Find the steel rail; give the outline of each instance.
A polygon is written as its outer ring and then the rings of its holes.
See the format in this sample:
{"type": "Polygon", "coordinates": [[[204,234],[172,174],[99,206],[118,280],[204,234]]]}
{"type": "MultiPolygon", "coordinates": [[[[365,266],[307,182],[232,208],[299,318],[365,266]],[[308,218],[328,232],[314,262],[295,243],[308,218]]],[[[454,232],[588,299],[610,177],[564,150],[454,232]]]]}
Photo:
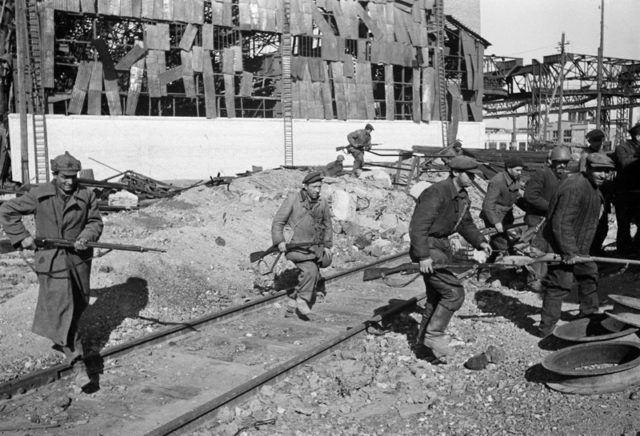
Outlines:
{"type": "MultiPolygon", "coordinates": [[[[257,310],[266,305],[287,295],[288,290],[281,290],[276,293],[216,312],[166,328],[157,331],[126,343],[108,348],[96,355],[90,355],[85,358],[87,362],[111,359],[124,355],[137,349],[163,342],[175,337],[195,330],[199,327],[217,322],[257,310]]],[[[63,363],[37,371],[7,382],[0,384],[0,399],[6,399],[16,394],[22,394],[29,390],[54,382],[70,374],[74,368],[70,365],[63,363]]],[[[405,251],[382,258],[367,264],[348,269],[325,277],[325,281],[329,282],[348,275],[354,274],[370,267],[398,259],[409,254],[405,251]]]]}
{"type": "Polygon", "coordinates": [[[238,401],[249,395],[265,384],[276,381],[284,375],[303,364],[320,357],[328,351],[334,348],[366,330],[371,325],[414,305],[419,301],[426,299],[426,295],[414,297],[393,306],[387,310],[332,338],[305,352],[300,354],[241,385],[236,387],[182,415],[147,433],[146,436],[161,436],[168,435],[180,430],[187,431],[186,427],[196,424],[202,418],[211,418],[210,414],[229,403],[238,401]]]}

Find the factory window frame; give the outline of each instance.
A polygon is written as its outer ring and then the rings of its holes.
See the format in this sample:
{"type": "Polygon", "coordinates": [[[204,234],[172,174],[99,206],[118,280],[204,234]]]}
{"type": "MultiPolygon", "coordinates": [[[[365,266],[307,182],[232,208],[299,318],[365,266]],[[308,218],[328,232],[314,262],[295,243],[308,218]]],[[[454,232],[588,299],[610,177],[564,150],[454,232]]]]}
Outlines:
{"type": "Polygon", "coordinates": [[[526,151],[526,142],[520,142],[519,141],[518,146],[519,151],[526,151]]]}
{"type": "Polygon", "coordinates": [[[563,142],[566,143],[571,143],[572,141],[572,130],[570,129],[564,129],[563,132],[563,142]]]}
{"type": "Polygon", "coordinates": [[[495,150],[497,147],[497,143],[494,141],[489,141],[488,144],[488,149],[495,150]]]}
{"type": "Polygon", "coordinates": [[[502,150],[507,150],[507,142],[505,142],[501,141],[500,143],[499,141],[499,149],[502,150]]]}

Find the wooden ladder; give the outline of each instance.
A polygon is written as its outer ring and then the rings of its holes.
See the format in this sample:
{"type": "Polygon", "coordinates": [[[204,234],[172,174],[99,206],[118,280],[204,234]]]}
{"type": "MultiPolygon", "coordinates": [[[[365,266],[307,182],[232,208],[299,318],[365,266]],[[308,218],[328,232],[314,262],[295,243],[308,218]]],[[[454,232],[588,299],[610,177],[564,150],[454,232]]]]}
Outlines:
{"type": "Polygon", "coordinates": [[[444,0],[436,0],[435,5],[436,41],[435,55],[437,64],[439,108],[439,115],[441,123],[442,134],[442,143],[443,147],[448,147],[448,121],[447,98],[447,83],[445,74],[444,35],[444,27],[445,23],[444,10],[444,0]]]}
{"type": "Polygon", "coordinates": [[[284,139],[285,165],[289,166],[293,166],[293,115],[291,69],[292,41],[290,30],[290,0],[284,0],[283,9],[284,20],[281,46],[282,66],[282,93],[281,97],[283,121],[284,125],[284,139]]]}
{"type": "Polygon", "coordinates": [[[50,180],[47,132],[45,113],[45,101],[44,92],[41,79],[41,52],[40,21],[36,0],[26,0],[26,9],[28,28],[28,42],[29,64],[27,71],[31,78],[31,85],[30,94],[32,106],[32,117],[34,141],[34,160],[36,183],[45,183],[50,180]]]}

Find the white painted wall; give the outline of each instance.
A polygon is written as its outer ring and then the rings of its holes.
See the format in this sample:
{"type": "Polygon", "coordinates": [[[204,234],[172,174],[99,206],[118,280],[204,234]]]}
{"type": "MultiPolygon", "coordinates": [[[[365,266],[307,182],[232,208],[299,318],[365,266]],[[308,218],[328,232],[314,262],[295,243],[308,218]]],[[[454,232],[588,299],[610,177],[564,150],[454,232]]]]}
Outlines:
{"type": "MultiPolygon", "coordinates": [[[[216,119],[173,117],[128,117],[47,115],[47,127],[50,159],[67,151],[82,161],[83,168],[92,168],[96,179],[102,179],[115,175],[114,171],[89,159],[93,158],[121,171],[132,170],[159,180],[178,179],[201,179],[218,175],[231,175],[251,169],[252,165],[273,168],[284,165],[283,119],[216,119]]],[[[335,159],[336,155],[335,147],[347,144],[346,135],[353,130],[364,127],[365,121],[294,120],[294,165],[323,165],[335,159]]],[[[375,128],[371,142],[384,144],[377,147],[409,149],[414,145],[440,146],[441,123],[416,123],[409,121],[371,121],[375,128]]],[[[467,148],[484,148],[484,123],[463,122],[458,127],[458,136],[467,148]]],[[[12,144],[12,168],[14,179],[21,181],[21,155],[19,115],[9,114],[9,127],[12,144]]],[[[29,145],[30,178],[34,179],[33,145],[29,145]]],[[[350,165],[352,160],[349,154],[344,163],[350,165]]],[[[31,143],[32,134],[30,130],[28,139],[31,143]]],[[[27,126],[31,129],[32,124],[30,119],[27,126]]]]}

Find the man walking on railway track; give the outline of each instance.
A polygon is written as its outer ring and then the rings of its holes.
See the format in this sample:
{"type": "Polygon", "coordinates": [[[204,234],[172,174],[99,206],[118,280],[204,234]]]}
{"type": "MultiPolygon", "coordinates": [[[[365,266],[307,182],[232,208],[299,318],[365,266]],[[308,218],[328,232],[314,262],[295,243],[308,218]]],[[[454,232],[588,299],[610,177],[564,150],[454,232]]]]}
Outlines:
{"type": "Polygon", "coordinates": [[[419,262],[421,272],[426,286],[427,300],[417,339],[417,344],[422,344],[431,350],[438,363],[446,363],[446,356],[452,353],[449,344],[449,339],[445,332],[452,316],[463,304],[465,295],[463,286],[453,273],[445,269],[434,269],[434,264],[451,262],[452,252],[448,237],[456,231],[476,248],[491,254],[491,247],[477,228],[470,214],[470,201],[466,188],[470,186],[472,180],[478,172],[478,164],[473,158],[463,156],[452,157],[449,163],[451,172],[450,177],[427,188],[419,196],[410,224],[410,256],[414,262],[419,262]]]}
{"type": "Polygon", "coordinates": [[[321,172],[311,172],[304,177],[301,190],[288,195],[274,217],[271,230],[273,244],[278,246],[279,250],[300,269],[298,283],[293,291],[289,296],[288,309],[288,315],[296,311],[299,317],[305,320],[310,318],[311,310],[316,298],[316,287],[320,278],[319,267],[327,268],[332,261],[331,252],[333,233],[332,229],[330,208],[326,199],[319,197],[323,178],[321,172]],[[310,247],[287,250],[287,242],[294,244],[313,243],[310,247]],[[291,234],[290,241],[285,237],[285,233],[291,234]]]}
{"type": "Polygon", "coordinates": [[[603,198],[599,188],[606,179],[607,172],[614,169],[613,161],[602,153],[593,153],[587,157],[587,163],[585,172],[565,179],[560,185],[550,204],[545,225],[534,241],[536,247],[546,252],[560,253],[564,262],[559,265],[549,265],[547,275],[543,281],[544,293],[539,333],[542,338],[552,334],[556,324],[560,320],[562,301],[570,293],[574,277],[578,283],[580,303],[580,316],[588,316],[597,312],[599,308],[597,289],[598,273],[596,262],[586,262],[576,263],[576,256],[588,255],[603,207],[603,198]]]}
{"type": "Polygon", "coordinates": [[[366,124],[365,128],[353,131],[347,135],[347,138],[349,145],[346,150],[354,157],[353,172],[356,177],[360,177],[364,163],[364,152],[371,150],[371,133],[374,129],[371,124],[366,124]]]}
{"type": "Polygon", "coordinates": [[[53,348],[65,354],[67,363],[72,364],[82,359],[84,354],[81,335],[78,330],[79,319],[88,305],[90,285],[92,250],[86,247],[86,243],[99,240],[104,225],[99,212],[95,194],[91,190],[78,186],[77,175],[81,168],[81,162],[67,152],[51,160],[51,169],[54,177],[50,183],[36,187],[20,197],[4,202],[0,207],[0,223],[13,245],[35,251],[34,263],[40,287],[32,330],[37,334],[51,339],[54,344],[53,348]],[[45,238],[61,238],[75,241],[74,248],[57,248],[43,249],[36,247],[34,236],[29,233],[22,221],[24,215],[35,215],[35,236],[45,238]]]}
{"type": "MultiPolygon", "coordinates": [[[[571,152],[569,148],[564,146],[556,146],[551,151],[549,158],[549,165],[536,171],[530,178],[525,187],[523,199],[526,212],[525,219],[525,223],[527,226],[527,234],[534,238],[543,220],[548,213],[550,201],[557,191],[560,183],[566,176],[567,172],[567,167],[571,159],[571,152]]],[[[539,292],[541,289],[541,279],[546,275],[547,269],[545,263],[536,263],[529,267],[528,287],[533,291],[539,292]]]]}

